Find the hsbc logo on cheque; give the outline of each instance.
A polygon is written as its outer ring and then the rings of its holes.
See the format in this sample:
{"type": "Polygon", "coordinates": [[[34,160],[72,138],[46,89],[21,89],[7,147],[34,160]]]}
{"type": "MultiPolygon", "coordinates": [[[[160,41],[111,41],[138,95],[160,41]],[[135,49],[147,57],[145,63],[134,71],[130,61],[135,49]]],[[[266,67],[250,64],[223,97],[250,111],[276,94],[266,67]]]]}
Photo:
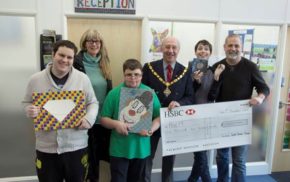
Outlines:
{"type": "Polygon", "coordinates": [[[196,111],[193,109],[188,109],[184,112],[188,115],[193,115],[196,111]]]}
{"type": "Polygon", "coordinates": [[[183,111],[185,110],[174,110],[168,111],[163,114],[165,114],[165,118],[175,117],[182,116],[185,114],[188,115],[194,115],[196,111],[193,109],[186,109],[188,110],[183,111]]]}

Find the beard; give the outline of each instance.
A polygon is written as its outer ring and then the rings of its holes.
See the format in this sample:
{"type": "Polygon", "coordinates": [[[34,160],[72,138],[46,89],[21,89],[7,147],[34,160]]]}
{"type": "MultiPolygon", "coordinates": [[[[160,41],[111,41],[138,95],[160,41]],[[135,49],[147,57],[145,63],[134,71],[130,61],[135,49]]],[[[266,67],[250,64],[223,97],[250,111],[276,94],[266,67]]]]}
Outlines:
{"type": "Polygon", "coordinates": [[[227,56],[227,59],[235,60],[239,58],[240,54],[238,51],[234,51],[236,52],[228,52],[226,56],[227,56]]]}

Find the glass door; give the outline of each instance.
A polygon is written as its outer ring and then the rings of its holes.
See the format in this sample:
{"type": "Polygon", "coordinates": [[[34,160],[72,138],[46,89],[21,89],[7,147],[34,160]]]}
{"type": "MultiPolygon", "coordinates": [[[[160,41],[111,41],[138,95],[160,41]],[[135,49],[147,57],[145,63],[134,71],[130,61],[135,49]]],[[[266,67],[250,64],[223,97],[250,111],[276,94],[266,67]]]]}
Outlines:
{"type": "MultiPolygon", "coordinates": [[[[273,147],[269,147],[272,127],[273,122],[272,121],[275,108],[273,108],[273,95],[275,89],[274,84],[277,66],[278,65],[277,54],[278,42],[280,30],[280,26],[267,26],[245,25],[224,24],[222,27],[222,36],[221,40],[224,41],[226,36],[230,33],[240,34],[243,42],[243,56],[257,64],[265,80],[270,88],[271,92],[270,94],[263,104],[258,106],[253,107],[253,117],[252,140],[252,144],[248,147],[247,168],[247,175],[257,175],[270,173],[271,167],[269,163],[270,154],[273,147]]],[[[221,57],[224,57],[223,46],[224,42],[221,42],[219,46],[221,57]]],[[[216,173],[215,161],[213,158],[216,154],[212,154],[213,168],[216,173]]],[[[253,92],[253,96],[257,93],[253,92]]]]}

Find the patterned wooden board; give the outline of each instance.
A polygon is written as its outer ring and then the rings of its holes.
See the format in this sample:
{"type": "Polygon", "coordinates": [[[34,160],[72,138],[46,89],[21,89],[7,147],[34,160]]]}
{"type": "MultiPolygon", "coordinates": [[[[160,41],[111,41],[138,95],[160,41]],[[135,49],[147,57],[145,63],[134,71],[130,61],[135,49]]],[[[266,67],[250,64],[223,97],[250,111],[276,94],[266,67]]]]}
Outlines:
{"type": "Polygon", "coordinates": [[[40,130],[46,131],[62,129],[71,128],[75,128],[79,120],[84,116],[86,112],[85,105],[85,96],[83,92],[84,91],[75,90],[74,91],[70,91],[48,92],[40,93],[34,92],[32,95],[33,101],[33,105],[40,106],[40,112],[38,116],[34,119],[34,125],[35,131],[42,131],[40,130]],[[75,107],[70,111],[62,121],[59,121],[53,114],[48,112],[44,107],[46,103],[51,100],[71,100],[75,103],[75,107]]]}

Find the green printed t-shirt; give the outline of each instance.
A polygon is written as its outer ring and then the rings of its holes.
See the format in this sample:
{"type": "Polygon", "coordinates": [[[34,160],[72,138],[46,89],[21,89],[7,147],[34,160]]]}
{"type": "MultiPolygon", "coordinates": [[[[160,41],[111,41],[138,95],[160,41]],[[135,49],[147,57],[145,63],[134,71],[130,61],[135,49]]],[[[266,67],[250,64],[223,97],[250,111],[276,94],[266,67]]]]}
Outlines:
{"type": "MultiPolygon", "coordinates": [[[[130,159],[138,158],[143,159],[150,155],[150,137],[141,136],[138,134],[130,133],[126,136],[118,134],[114,129],[112,131],[110,142],[110,155],[114,157],[120,157],[130,159]]],[[[122,87],[125,87],[124,82],[109,92],[104,102],[101,114],[101,117],[108,117],[115,120],[118,120],[119,110],[120,92],[122,87]]],[[[159,117],[160,113],[160,108],[161,106],[157,96],[154,92],[153,94],[153,118],[159,117]]],[[[151,90],[149,87],[143,84],[140,84],[139,88],[147,90],[151,90]]]]}

